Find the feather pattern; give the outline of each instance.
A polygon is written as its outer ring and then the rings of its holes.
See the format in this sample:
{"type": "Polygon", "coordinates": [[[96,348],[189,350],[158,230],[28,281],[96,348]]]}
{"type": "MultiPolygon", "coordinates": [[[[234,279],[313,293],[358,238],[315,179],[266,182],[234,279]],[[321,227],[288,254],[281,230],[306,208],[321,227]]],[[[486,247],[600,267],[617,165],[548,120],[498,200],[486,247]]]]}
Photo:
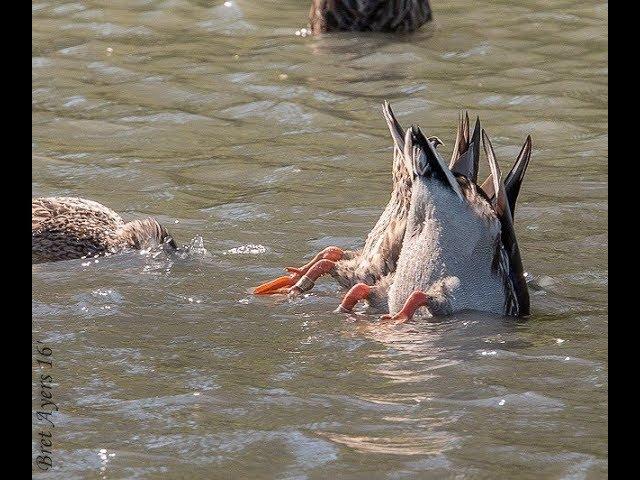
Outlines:
{"type": "MultiPolygon", "coordinates": [[[[410,206],[412,186],[412,159],[405,154],[406,138],[413,142],[411,128],[406,133],[395,116],[389,104],[385,102],[383,106],[383,114],[393,141],[392,190],[390,198],[379,219],[366,238],[363,248],[358,251],[346,251],[343,259],[337,262],[331,274],[342,287],[349,288],[359,282],[373,285],[395,271],[405,235],[410,206]]],[[[436,156],[436,146],[442,143],[437,137],[424,138],[420,138],[436,156]]]]}
{"type": "Polygon", "coordinates": [[[359,282],[363,282],[372,285],[380,279],[395,270],[402,245],[410,203],[412,181],[402,151],[404,147],[404,132],[387,102],[383,106],[383,113],[394,143],[392,171],[392,190],[390,198],[384,210],[375,225],[369,233],[361,250],[354,252],[347,252],[347,257],[337,263],[332,275],[343,287],[348,288],[359,282]]]}
{"type": "Polygon", "coordinates": [[[48,197],[32,199],[32,263],[38,263],[112,254],[128,249],[145,249],[165,244],[172,249],[176,249],[176,244],[163,226],[152,218],[125,223],[116,212],[94,201],[73,197],[48,197]]]}

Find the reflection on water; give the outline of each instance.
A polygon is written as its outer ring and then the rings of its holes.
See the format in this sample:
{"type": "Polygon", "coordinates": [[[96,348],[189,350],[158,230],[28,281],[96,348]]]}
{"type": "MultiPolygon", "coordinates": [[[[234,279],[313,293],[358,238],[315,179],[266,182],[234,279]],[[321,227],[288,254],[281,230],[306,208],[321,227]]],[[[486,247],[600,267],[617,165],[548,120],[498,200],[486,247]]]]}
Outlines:
{"type": "Polygon", "coordinates": [[[146,1],[33,2],[33,195],[81,195],[101,202],[131,218],[155,215],[185,248],[176,255],[133,254],[33,266],[33,337],[52,346],[56,384],[55,472],[39,477],[116,478],[433,478],[474,476],[492,478],[601,478],[607,476],[607,4],[595,2],[477,2],[445,0],[433,4],[436,21],[412,36],[338,34],[319,38],[299,35],[309,9],[305,0],[146,1]],[[379,109],[384,98],[391,102],[402,124],[414,122],[452,148],[458,111],[463,107],[483,118],[504,169],[513,161],[526,134],[533,135],[533,159],[520,197],[516,227],[530,281],[533,315],[527,322],[469,314],[397,328],[382,327],[373,317],[333,315],[340,293],[328,279],[300,299],[250,296],[247,289],[330,244],[357,248],[387,201],[390,184],[391,142],[379,109]]]}

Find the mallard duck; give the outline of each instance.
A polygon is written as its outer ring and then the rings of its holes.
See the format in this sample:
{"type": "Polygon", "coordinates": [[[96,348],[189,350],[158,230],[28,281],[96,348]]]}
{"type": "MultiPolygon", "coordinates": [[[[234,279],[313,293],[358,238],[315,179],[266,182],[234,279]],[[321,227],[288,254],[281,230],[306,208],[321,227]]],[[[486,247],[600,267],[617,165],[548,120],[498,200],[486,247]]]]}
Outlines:
{"type": "Polygon", "coordinates": [[[349,312],[359,300],[365,299],[373,306],[390,312],[383,319],[401,323],[410,320],[419,308],[424,307],[428,316],[444,315],[463,310],[479,310],[501,315],[526,316],[530,310],[529,297],[520,254],[513,225],[513,214],[517,198],[531,156],[531,137],[527,138],[510,172],[503,181],[491,142],[486,132],[482,129],[482,143],[492,172],[482,186],[476,185],[478,172],[480,124],[477,119],[473,136],[469,140],[468,119],[466,115],[459,123],[456,145],[449,168],[417,126],[406,131],[403,151],[413,182],[410,210],[396,270],[376,285],[355,284],[345,296],[338,311],[349,312]]]}
{"type": "Polygon", "coordinates": [[[146,249],[161,245],[173,250],[177,248],[176,244],[165,228],[152,218],[137,220],[125,223],[117,213],[101,204],[93,201],[74,197],[47,197],[32,199],[32,264],[112,254],[129,249],[146,249]]]}
{"type": "MultiPolygon", "coordinates": [[[[313,257],[311,261],[299,268],[287,267],[289,274],[258,286],[252,292],[256,294],[288,293],[292,296],[312,288],[316,280],[322,275],[329,274],[345,289],[359,283],[374,285],[382,278],[395,270],[397,260],[401,250],[410,203],[412,180],[403,159],[402,149],[404,141],[404,132],[394,115],[389,104],[385,102],[383,106],[383,114],[394,142],[394,154],[392,170],[393,185],[390,200],[376,224],[368,235],[362,249],[356,251],[344,250],[336,246],[327,247],[313,257]]],[[[430,137],[428,140],[434,148],[443,143],[436,137],[430,137]]]]}
{"type": "Polygon", "coordinates": [[[428,0],[313,0],[309,15],[309,24],[311,32],[315,34],[333,31],[365,31],[388,32],[413,32],[432,18],[431,8],[428,0]]]}

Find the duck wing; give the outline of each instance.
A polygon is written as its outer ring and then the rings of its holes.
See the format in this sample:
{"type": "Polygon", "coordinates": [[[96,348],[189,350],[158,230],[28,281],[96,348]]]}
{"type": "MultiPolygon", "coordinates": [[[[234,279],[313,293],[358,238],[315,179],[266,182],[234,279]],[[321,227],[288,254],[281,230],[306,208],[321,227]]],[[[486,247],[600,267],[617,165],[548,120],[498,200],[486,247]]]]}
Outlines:
{"type": "Polygon", "coordinates": [[[75,227],[90,229],[114,230],[124,225],[122,218],[114,211],[97,202],[75,197],[41,197],[32,199],[32,231],[52,228],[64,230],[71,229],[75,227]]]}
{"type": "Polygon", "coordinates": [[[495,212],[501,223],[501,235],[502,245],[504,249],[502,263],[508,273],[506,280],[508,280],[506,313],[515,316],[525,316],[530,314],[530,300],[520,253],[513,223],[513,219],[506,190],[490,139],[484,130],[482,132],[483,146],[488,159],[491,171],[492,186],[495,193],[491,202],[495,212]]]}

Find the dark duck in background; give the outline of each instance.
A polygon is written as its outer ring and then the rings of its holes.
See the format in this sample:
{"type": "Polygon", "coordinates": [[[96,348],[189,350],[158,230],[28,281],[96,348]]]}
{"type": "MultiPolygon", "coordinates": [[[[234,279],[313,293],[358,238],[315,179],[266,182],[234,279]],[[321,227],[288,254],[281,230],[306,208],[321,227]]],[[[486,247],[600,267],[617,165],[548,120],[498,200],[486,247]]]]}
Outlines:
{"type": "Polygon", "coordinates": [[[432,19],[432,11],[428,0],[312,0],[309,16],[309,24],[312,34],[338,31],[402,32],[406,33],[413,32],[421,26],[432,19]]]}

